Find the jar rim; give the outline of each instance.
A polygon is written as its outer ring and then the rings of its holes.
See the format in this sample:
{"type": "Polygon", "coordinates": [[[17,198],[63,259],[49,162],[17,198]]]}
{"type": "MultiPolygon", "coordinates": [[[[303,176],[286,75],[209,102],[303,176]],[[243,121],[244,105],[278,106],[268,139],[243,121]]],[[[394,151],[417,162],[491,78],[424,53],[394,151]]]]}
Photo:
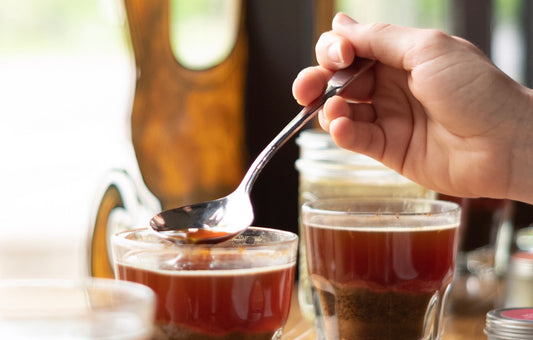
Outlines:
{"type": "Polygon", "coordinates": [[[343,164],[336,162],[327,162],[305,159],[297,159],[295,162],[295,167],[298,172],[307,176],[328,177],[340,178],[355,182],[363,180],[366,182],[379,181],[397,183],[411,183],[412,181],[391,169],[384,167],[386,166],[376,167],[372,166],[368,167],[361,167],[348,164],[343,164]]]}

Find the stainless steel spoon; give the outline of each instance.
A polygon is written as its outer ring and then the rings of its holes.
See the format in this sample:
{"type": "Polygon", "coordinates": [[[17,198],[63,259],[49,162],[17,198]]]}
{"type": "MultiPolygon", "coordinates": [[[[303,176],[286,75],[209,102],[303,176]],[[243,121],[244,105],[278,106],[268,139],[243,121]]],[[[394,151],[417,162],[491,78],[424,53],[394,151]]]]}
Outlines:
{"type": "Polygon", "coordinates": [[[352,81],[358,77],[373,65],[375,61],[359,58],[348,68],[336,71],[330,80],[323,96],[304,108],[288,124],[266,147],[257,157],[249,168],[240,184],[234,192],[227,196],[216,200],[198,203],[164,211],[154,216],[150,222],[151,228],[162,236],[180,243],[217,243],[232,237],[246,229],[252,223],[254,216],[253,209],[250,199],[251,189],[258,175],[279,148],[308,122],[324,104],[328,98],[338,94],[352,81]]]}

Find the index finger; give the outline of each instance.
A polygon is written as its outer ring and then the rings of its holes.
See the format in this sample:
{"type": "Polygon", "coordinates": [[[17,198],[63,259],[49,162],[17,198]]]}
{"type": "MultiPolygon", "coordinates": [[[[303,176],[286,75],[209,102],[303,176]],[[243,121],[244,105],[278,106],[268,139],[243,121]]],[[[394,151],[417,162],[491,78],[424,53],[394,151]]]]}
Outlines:
{"type": "Polygon", "coordinates": [[[454,42],[454,38],[446,33],[437,30],[406,27],[380,23],[364,24],[360,24],[345,14],[339,12],[333,19],[332,28],[335,33],[349,40],[354,47],[355,54],[359,56],[377,60],[384,64],[397,68],[409,71],[428,60],[430,60],[449,51],[448,45],[454,42]]]}

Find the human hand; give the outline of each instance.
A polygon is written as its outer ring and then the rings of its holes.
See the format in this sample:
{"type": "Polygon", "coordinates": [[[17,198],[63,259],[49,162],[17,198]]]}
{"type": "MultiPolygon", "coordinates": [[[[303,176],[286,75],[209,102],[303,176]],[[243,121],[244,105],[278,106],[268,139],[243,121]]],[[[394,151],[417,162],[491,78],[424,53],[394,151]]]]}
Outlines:
{"type": "Polygon", "coordinates": [[[326,82],[335,70],[349,66],[356,56],[377,60],[376,65],[348,87],[341,96],[330,98],[319,115],[319,122],[339,146],[371,156],[407,177],[433,190],[454,196],[507,198],[533,202],[533,177],[529,171],[533,158],[533,136],[529,134],[533,106],[531,90],[517,83],[503,73],[472,44],[462,39],[434,30],[417,29],[383,24],[359,24],[343,14],[338,14],[333,21],[333,30],[323,34],[317,43],[316,53],[319,66],[307,68],[300,73],[293,83],[293,94],[300,104],[306,105],[323,93],[326,82]]]}

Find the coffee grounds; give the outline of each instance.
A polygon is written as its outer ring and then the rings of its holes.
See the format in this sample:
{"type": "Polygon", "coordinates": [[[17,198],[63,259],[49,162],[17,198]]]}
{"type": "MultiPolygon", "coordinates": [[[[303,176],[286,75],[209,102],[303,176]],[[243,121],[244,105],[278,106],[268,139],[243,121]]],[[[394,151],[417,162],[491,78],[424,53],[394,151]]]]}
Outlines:
{"type": "Polygon", "coordinates": [[[281,338],[280,336],[273,338],[275,333],[276,332],[256,333],[247,334],[239,332],[235,332],[224,335],[211,335],[192,331],[184,327],[180,327],[175,325],[158,325],[154,333],[153,340],[225,340],[269,340],[281,338]]]}
{"type": "Polygon", "coordinates": [[[317,290],[323,309],[327,339],[360,340],[415,340],[422,339],[424,330],[424,321],[426,309],[433,294],[429,293],[414,294],[389,291],[372,291],[366,288],[343,287],[340,289],[336,288],[334,293],[318,289],[317,290]]]}

